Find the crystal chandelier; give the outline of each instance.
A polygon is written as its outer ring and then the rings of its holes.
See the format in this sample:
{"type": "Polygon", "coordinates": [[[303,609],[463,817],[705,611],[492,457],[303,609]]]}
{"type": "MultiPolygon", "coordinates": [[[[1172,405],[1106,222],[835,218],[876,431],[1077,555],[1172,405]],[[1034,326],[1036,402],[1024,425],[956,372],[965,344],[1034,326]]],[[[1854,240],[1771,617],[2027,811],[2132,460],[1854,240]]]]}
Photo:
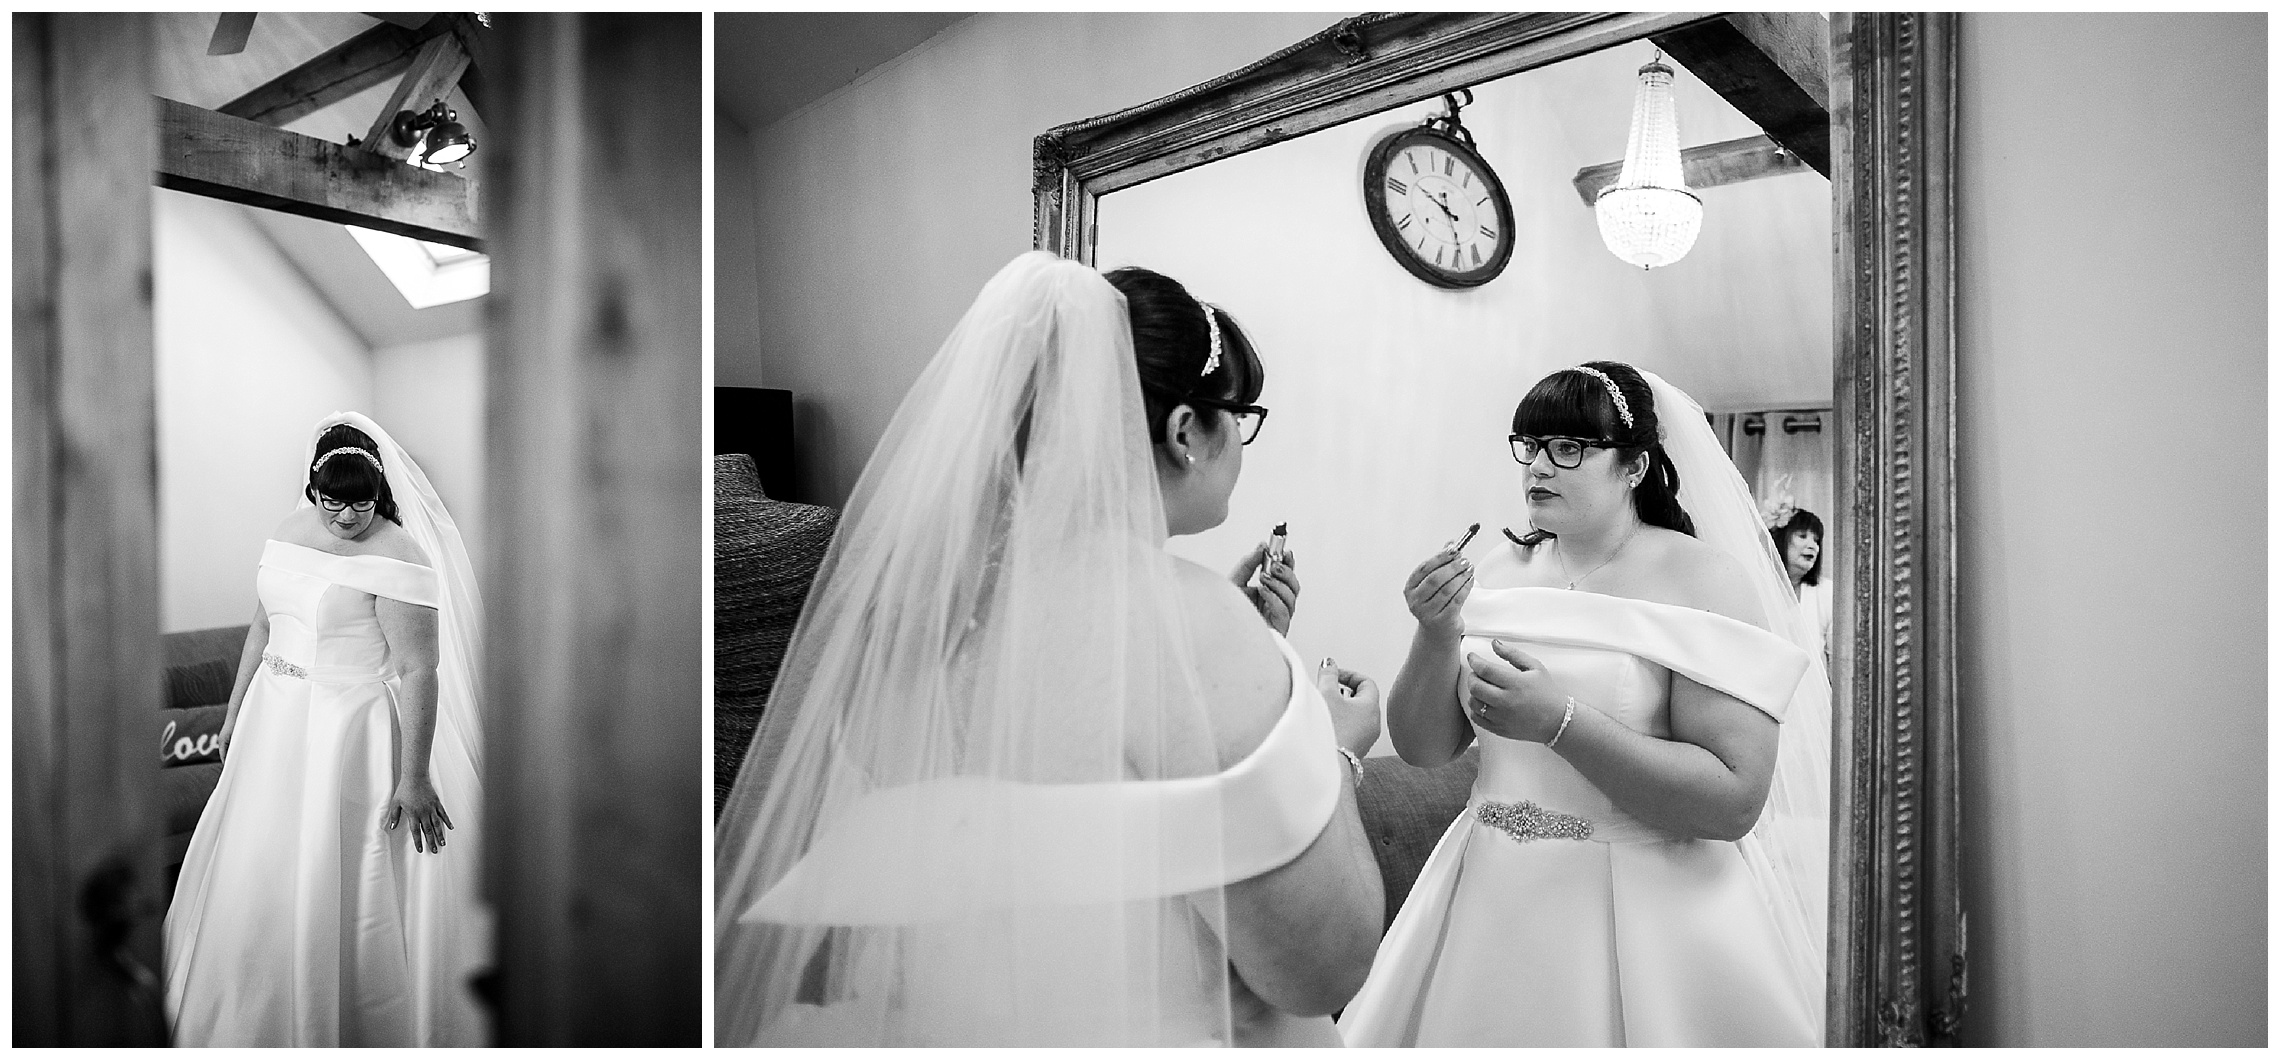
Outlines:
{"type": "Polygon", "coordinates": [[[1600,231],[1607,248],[1623,261],[1649,269],[1674,263],[1689,252],[1699,233],[1703,214],[1701,201],[1686,188],[1680,156],[1671,67],[1662,62],[1659,50],[1652,61],[1640,68],[1629,139],[1619,180],[1604,190],[1594,204],[1600,231]]]}

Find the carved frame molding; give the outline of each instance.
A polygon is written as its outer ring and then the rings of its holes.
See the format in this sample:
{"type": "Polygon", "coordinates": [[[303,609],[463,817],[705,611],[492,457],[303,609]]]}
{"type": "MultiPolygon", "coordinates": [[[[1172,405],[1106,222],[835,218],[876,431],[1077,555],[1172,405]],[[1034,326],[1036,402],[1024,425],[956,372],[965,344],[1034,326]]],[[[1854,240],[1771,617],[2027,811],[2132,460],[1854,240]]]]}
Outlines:
{"type": "MultiPolygon", "coordinates": [[[[1853,601],[1833,619],[1837,724],[1833,737],[1831,919],[1827,1041],[1836,1046],[1954,1043],[1967,990],[1960,890],[1955,655],[1955,168],[1956,14],[1833,14],[1831,101],[1834,205],[1837,473],[1849,495],[1834,517],[1850,552],[1836,571],[1837,598],[1853,601]]],[[[1245,68],[1150,103],[1048,130],[1035,139],[1033,245],[1091,263],[1099,195],[1440,94],[1712,18],[1716,14],[1490,13],[1354,16],[1245,68]]]]}

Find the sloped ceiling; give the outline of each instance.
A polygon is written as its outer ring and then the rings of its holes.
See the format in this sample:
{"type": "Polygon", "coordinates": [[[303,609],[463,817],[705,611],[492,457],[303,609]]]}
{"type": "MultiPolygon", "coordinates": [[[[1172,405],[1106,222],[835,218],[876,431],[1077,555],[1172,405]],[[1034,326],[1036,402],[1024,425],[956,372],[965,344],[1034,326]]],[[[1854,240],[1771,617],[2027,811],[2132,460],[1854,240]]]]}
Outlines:
{"type": "MultiPolygon", "coordinates": [[[[416,310],[412,308],[341,225],[238,205],[354,332],[374,349],[467,334],[480,329],[484,298],[416,310]]],[[[157,59],[154,75],[155,94],[212,110],[379,23],[374,17],[353,13],[260,13],[244,50],[234,56],[206,55],[217,14],[171,12],[154,15],[157,59]]],[[[365,135],[395,89],[392,79],[284,126],[292,131],[337,143],[365,135]]],[[[490,133],[463,93],[455,88],[447,99],[481,146],[490,133]]],[[[464,168],[452,171],[479,188],[484,155],[479,149],[464,168]]]]}
{"type": "Polygon", "coordinates": [[[903,54],[971,13],[963,12],[812,12],[773,14],[723,13],[716,15],[716,106],[721,113],[748,131],[758,131],[790,113],[857,80],[867,72],[903,54]]]}

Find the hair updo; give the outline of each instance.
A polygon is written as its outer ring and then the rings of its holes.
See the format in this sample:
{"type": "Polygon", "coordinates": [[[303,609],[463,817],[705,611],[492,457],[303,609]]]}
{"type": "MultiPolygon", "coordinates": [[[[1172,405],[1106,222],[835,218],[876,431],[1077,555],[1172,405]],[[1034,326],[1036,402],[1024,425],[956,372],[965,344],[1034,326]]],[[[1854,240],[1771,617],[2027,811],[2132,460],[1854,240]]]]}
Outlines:
{"type": "MultiPolygon", "coordinates": [[[[1793,510],[1788,520],[1769,531],[1776,553],[1786,574],[1788,542],[1796,537],[1809,532],[1817,541],[1826,543],[1823,521],[1811,511],[1799,508],[1793,510]]],[[[1812,566],[1801,579],[1805,584],[1817,585],[1826,549],[1817,555],[1812,566]]]]}
{"type": "Polygon", "coordinates": [[[351,502],[373,500],[376,514],[401,525],[397,507],[382,469],[377,465],[379,445],[365,433],[343,422],[330,427],[320,436],[313,457],[318,461],[310,470],[303,494],[315,504],[319,493],[337,500],[351,502]],[[340,448],[357,448],[374,455],[372,461],[359,454],[343,453],[324,460],[324,455],[340,448]]]}
{"type": "Polygon", "coordinates": [[[1606,375],[1620,389],[1633,421],[1626,427],[1605,382],[1585,372],[1562,369],[1540,380],[1521,401],[1513,415],[1512,433],[1536,436],[1563,436],[1610,441],[1623,461],[1634,461],[1643,453],[1649,457],[1648,471],[1634,492],[1634,507],[1642,522],[1695,536],[1693,520],[1678,502],[1679,476],[1660,442],[1659,422],[1649,386],[1635,369],[1621,362],[1595,361],[1583,365],[1606,375]]]}
{"type": "Polygon", "coordinates": [[[1173,409],[1195,397],[1241,404],[1254,404],[1264,388],[1265,371],[1254,349],[1232,316],[1221,310],[1205,307],[1176,281],[1146,268],[1124,267],[1103,274],[1125,299],[1151,442],[1164,442],[1166,421],[1173,409]],[[1205,313],[1212,313],[1221,334],[1221,359],[1217,368],[1205,375],[1212,340],[1205,313]]]}

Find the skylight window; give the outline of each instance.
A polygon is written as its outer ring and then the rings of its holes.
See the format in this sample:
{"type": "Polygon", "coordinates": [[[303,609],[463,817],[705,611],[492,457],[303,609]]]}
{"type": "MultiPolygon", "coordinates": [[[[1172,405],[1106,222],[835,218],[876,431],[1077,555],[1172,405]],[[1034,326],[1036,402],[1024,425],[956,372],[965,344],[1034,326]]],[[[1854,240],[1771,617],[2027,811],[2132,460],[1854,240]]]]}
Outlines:
{"type": "Polygon", "coordinates": [[[344,226],[415,310],[479,297],[489,292],[489,266],[486,254],[352,226],[344,226]]]}

